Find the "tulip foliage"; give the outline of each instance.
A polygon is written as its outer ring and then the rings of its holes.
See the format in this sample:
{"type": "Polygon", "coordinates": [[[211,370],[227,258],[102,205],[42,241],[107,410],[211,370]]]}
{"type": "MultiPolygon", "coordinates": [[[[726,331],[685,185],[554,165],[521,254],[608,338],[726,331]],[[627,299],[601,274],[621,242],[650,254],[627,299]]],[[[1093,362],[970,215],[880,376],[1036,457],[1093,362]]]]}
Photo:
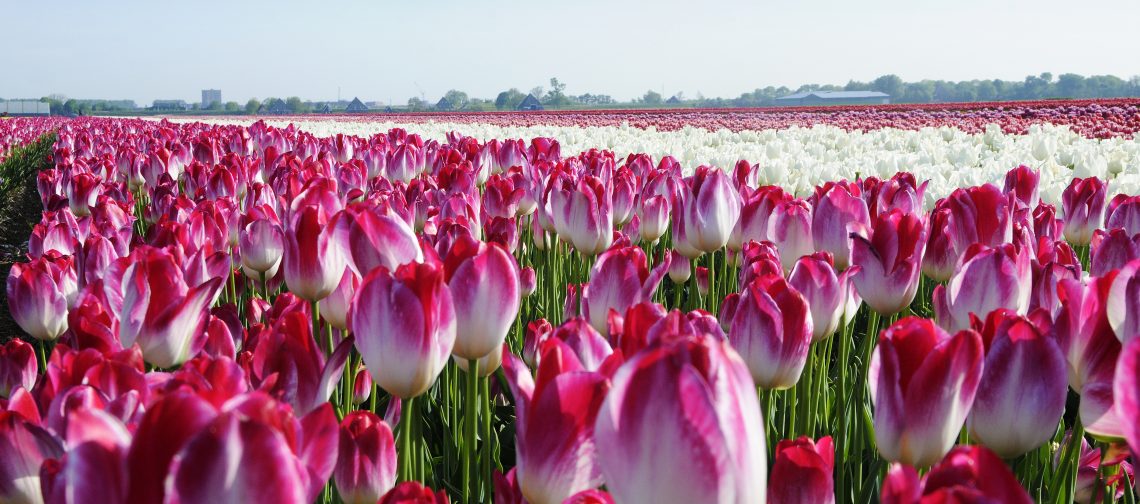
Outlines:
{"type": "MultiPolygon", "coordinates": [[[[397,128],[369,136],[317,135],[298,127],[83,118],[0,121],[0,152],[54,130],[51,166],[35,177],[43,212],[6,279],[7,308],[22,333],[0,341],[0,502],[449,502],[480,503],[643,502],[1135,502],[1132,452],[1140,449],[1140,197],[1120,191],[1135,174],[1086,169],[1091,160],[1056,164],[1058,145],[1029,140],[1030,158],[991,179],[964,173],[935,183],[895,165],[885,176],[850,176],[818,183],[783,184],[771,165],[785,147],[771,143],[771,155],[722,167],[684,165],[677,158],[590,148],[574,153],[555,137],[478,139],[452,130],[438,140],[397,128]]],[[[947,143],[970,131],[995,148],[1032,128],[1011,111],[993,112],[996,132],[965,111],[915,110],[894,124],[902,130],[943,125],[947,143]]],[[[1113,141],[1134,124],[1125,104],[1038,107],[1040,116],[1113,141]]],[[[818,122],[849,129],[883,124],[869,112],[844,108],[818,122]]],[[[819,112],[791,111],[753,119],[760,126],[809,124],[819,112]]],[[[669,114],[641,118],[675,134],[669,114]]]]}

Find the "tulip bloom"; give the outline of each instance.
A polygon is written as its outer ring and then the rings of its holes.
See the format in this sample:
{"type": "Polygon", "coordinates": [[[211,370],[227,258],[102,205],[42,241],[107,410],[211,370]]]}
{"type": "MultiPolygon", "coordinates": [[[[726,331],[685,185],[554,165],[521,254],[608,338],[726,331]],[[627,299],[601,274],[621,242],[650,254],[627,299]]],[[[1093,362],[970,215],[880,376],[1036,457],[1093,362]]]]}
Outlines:
{"type": "Polygon", "coordinates": [[[1031,265],[1027,250],[1018,250],[1012,243],[988,249],[983,245],[976,245],[967,250],[959,267],[946,286],[938,285],[933,291],[933,302],[938,323],[947,331],[954,332],[971,327],[971,315],[983,319],[992,311],[1002,308],[1011,310],[1023,315],[1028,312],[1032,283],[1031,265]]]}
{"type": "Polygon", "coordinates": [[[398,267],[394,275],[383,268],[376,269],[365,278],[356,292],[349,315],[352,330],[356,338],[355,344],[376,384],[395,396],[406,399],[420,395],[428,389],[446,364],[456,340],[456,315],[451,293],[444,281],[443,268],[430,263],[412,263],[398,267]]]}
{"type": "Polygon", "coordinates": [[[536,504],[559,503],[578,492],[599,487],[603,482],[594,437],[595,422],[603,400],[610,388],[609,380],[602,374],[585,370],[572,352],[566,352],[564,346],[547,344],[544,350],[536,378],[532,379],[524,363],[504,346],[502,353],[505,373],[516,401],[516,476],[522,493],[528,501],[536,504]]]}
{"type": "MultiPolygon", "coordinates": [[[[1118,417],[1126,419],[1136,419],[1140,412],[1140,339],[1133,339],[1127,343],[1122,352],[1117,363],[1113,383],[1114,408],[1118,417]]],[[[1140,422],[1126,422],[1123,434],[1134,454],[1140,452],[1140,422]]]]}
{"type": "Polygon", "coordinates": [[[818,252],[811,255],[801,257],[794,265],[788,279],[788,283],[804,296],[810,308],[812,323],[812,342],[820,341],[834,334],[839,327],[845,313],[844,308],[854,288],[850,277],[857,272],[859,268],[851,268],[838,275],[832,264],[830,254],[826,252],[818,252]]]}
{"type": "Polygon", "coordinates": [[[255,219],[244,226],[239,235],[239,248],[241,252],[241,261],[244,268],[257,273],[265,273],[267,278],[274,276],[281,262],[284,252],[284,233],[279,223],[275,222],[275,217],[268,217],[269,213],[267,211],[265,216],[255,219]]]}
{"type": "Polygon", "coordinates": [[[455,346],[451,352],[462,359],[479,359],[497,351],[502,345],[517,316],[521,301],[519,269],[515,259],[497,244],[482,243],[468,236],[453,243],[444,262],[445,277],[454,304],[457,332],[455,346]]]}
{"type": "Polygon", "coordinates": [[[821,437],[817,443],[804,435],[795,440],[781,440],[777,446],[767,493],[768,504],[791,504],[806,503],[833,504],[835,500],[833,479],[834,461],[834,445],[830,436],[821,437]]]}
{"type": "Polygon", "coordinates": [[[741,204],[740,197],[727,175],[719,169],[702,166],[697,168],[693,176],[686,178],[681,186],[681,193],[678,198],[682,205],[681,213],[673,218],[683,219],[688,243],[695,249],[705,253],[713,252],[727,245],[730,235],[740,216],[741,204]]]}
{"type": "Polygon", "coordinates": [[[339,431],[338,460],[333,475],[338,494],[348,504],[374,504],[383,495],[396,485],[397,456],[394,437],[391,428],[374,413],[367,411],[352,411],[342,420],[339,431]]]}
{"type": "Polygon", "coordinates": [[[8,305],[12,317],[21,328],[37,340],[52,341],[56,339],[68,329],[67,317],[70,304],[75,300],[78,290],[78,275],[69,256],[60,256],[53,252],[27,263],[16,263],[12,265],[6,284],[8,305]]]}
{"type": "Polygon", "coordinates": [[[401,264],[423,261],[423,252],[416,234],[408,224],[400,217],[363,204],[354,204],[337,216],[334,223],[336,240],[346,255],[347,265],[361,278],[380,266],[394,271],[401,264]]]}
{"type": "Polygon", "coordinates": [[[756,386],[769,390],[777,390],[789,388],[795,385],[807,360],[813,333],[813,324],[807,300],[781,277],[776,276],[756,279],[745,288],[737,304],[728,335],[728,339],[747,364],[756,386]]]}
{"type": "Polygon", "coordinates": [[[749,503],[762,501],[766,494],[766,449],[759,403],[747,367],[728,344],[707,336],[686,336],[655,341],[620,367],[598,414],[595,436],[598,457],[608,490],[617,502],[691,503],[696,502],[749,503]]]}
{"type": "Polygon", "coordinates": [[[445,490],[434,491],[418,482],[414,481],[405,481],[397,485],[380,499],[376,504],[449,504],[450,501],[445,490]]]}
{"type": "Polygon", "coordinates": [[[146,248],[137,251],[125,260],[131,261],[122,275],[122,314],[120,318],[119,335],[124,348],[138,344],[146,361],[161,368],[174,367],[193,357],[205,344],[204,330],[208,315],[208,308],[219,292],[223,282],[223,278],[214,278],[196,286],[188,285],[174,257],[162,249],[146,248]]]}
{"type": "Polygon", "coordinates": [[[914,468],[898,464],[892,464],[883,482],[881,500],[882,504],[934,504],[950,502],[989,502],[1015,504],[1033,504],[1032,499],[1003,461],[992,452],[981,446],[959,446],[949,453],[920,480],[914,468]]]}
{"type": "Polygon", "coordinates": [[[41,477],[41,467],[46,460],[61,458],[64,453],[64,447],[56,437],[46,430],[13,411],[0,411],[0,453],[4,453],[0,460],[0,502],[27,503],[42,502],[41,477]]]}
{"type": "Polygon", "coordinates": [[[1067,392],[1066,365],[1063,353],[1053,337],[1030,321],[1007,310],[995,310],[987,318],[980,332],[986,349],[982,378],[967,423],[971,437],[1006,459],[1012,459],[1042,445],[1050,440],[1064,411],[1067,392]]]}
{"type": "Polygon", "coordinates": [[[1068,363],[1068,377],[1070,387],[1081,395],[1080,408],[1081,421],[1090,434],[1107,437],[1123,437],[1125,420],[1115,414],[1113,394],[1113,381],[1118,358],[1122,348],[1120,340],[1115,337],[1109,315],[1110,292],[1116,276],[1114,271],[1107,276],[1098,278],[1089,278],[1086,285],[1076,280],[1062,280],[1057,287],[1061,306],[1054,324],[1058,342],[1066,356],[1068,363]]]}
{"type": "Polygon", "coordinates": [[[667,258],[650,271],[647,266],[647,260],[643,250],[637,246],[611,248],[599,256],[591,269],[590,281],[583,294],[583,306],[590,323],[598,332],[606,333],[608,315],[611,309],[623,315],[629,307],[644,301],[650,300],[669,267],[671,259],[667,258]]]}
{"type": "Polygon", "coordinates": [[[781,262],[785,273],[790,272],[792,267],[799,258],[814,252],[812,233],[812,221],[811,210],[806,201],[797,199],[782,202],[775,207],[769,223],[768,236],[776,246],[780,253],[781,262]]]}
{"type": "Polygon", "coordinates": [[[1114,278],[1108,293],[1106,309],[1109,324],[1117,338],[1123,343],[1127,343],[1133,339],[1140,337],[1140,260],[1133,260],[1124,266],[1114,278]]]}
{"type": "Polygon", "coordinates": [[[909,316],[881,333],[870,364],[868,378],[874,410],[875,439],[880,454],[887,460],[922,467],[928,466],[939,460],[953,445],[970,410],[981,378],[984,353],[982,338],[971,329],[952,336],[929,320],[909,316]]]}
{"type": "Polygon", "coordinates": [[[1107,231],[1097,230],[1094,234],[1091,245],[1089,272],[1091,276],[1104,276],[1113,270],[1119,269],[1135,259],[1140,259],[1140,234],[1130,235],[1122,229],[1111,229],[1107,231]]]}
{"type": "Polygon", "coordinates": [[[35,351],[31,345],[19,339],[13,339],[0,346],[0,398],[9,398],[14,389],[21,388],[31,391],[36,381],[38,366],[35,351]]]}
{"type": "Polygon", "coordinates": [[[859,295],[874,310],[883,315],[890,315],[900,312],[910,304],[917,292],[921,264],[927,236],[922,221],[916,216],[895,210],[878,217],[868,235],[864,232],[852,232],[852,264],[860,267],[860,271],[854,275],[853,280],[859,295]]]}
{"type": "Polygon", "coordinates": [[[1075,245],[1088,245],[1091,241],[1094,231],[1102,227],[1105,219],[1105,211],[1107,184],[1096,177],[1091,177],[1083,179],[1074,178],[1063,192],[1062,201],[1064,228],[1064,236],[1066,240],[1075,245]]]}
{"type": "Polygon", "coordinates": [[[850,225],[854,224],[858,228],[870,227],[871,223],[866,202],[861,198],[850,193],[848,189],[837,184],[832,186],[818,198],[813,208],[811,230],[815,250],[830,252],[834,258],[835,268],[839,270],[845,270],[850,263],[851,250],[850,225]]]}
{"type": "Polygon", "coordinates": [[[572,243],[577,251],[586,256],[593,256],[607,249],[613,241],[612,194],[612,184],[607,184],[592,176],[584,176],[576,185],[568,182],[561,188],[554,188],[551,193],[553,219],[559,235],[564,239],[572,243]]]}
{"type": "Polygon", "coordinates": [[[1023,165],[1021,165],[1007,172],[1004,182],[1003,194],[1013,194],[1020,209],[1030,210],[1036,208],[1039,202],[1039,191],[1040,171],[1032,169],[1023,165]]]}
{"type": "Polygon", "coordinates": [[[338,285],[344,273],[345,263],[341,249],[333,238],[334,231],[323,211],[316,206],[306,206],[298,211],[293,217],[292,224],[286,231],[285,249],[283,261],[285,281],[291,292],[308,301],[318,301],[328,296],[338,285]]]}

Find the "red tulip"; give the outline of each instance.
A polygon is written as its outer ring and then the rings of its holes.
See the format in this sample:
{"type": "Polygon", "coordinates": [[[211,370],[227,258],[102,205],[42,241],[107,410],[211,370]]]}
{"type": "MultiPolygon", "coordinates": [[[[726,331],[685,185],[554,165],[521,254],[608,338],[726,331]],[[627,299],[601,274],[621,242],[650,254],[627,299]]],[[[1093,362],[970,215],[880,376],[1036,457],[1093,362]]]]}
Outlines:
{"type": "Polygon", "coordinates": [[[990,248],[979,244],[971,247],[964,253],[960,265],[948,284],[936,286],[933,293],[933,302],[938,324],[951,333],[971,327],[971,316],[983,318],[996,309],[1008,309],[1023,315],[1028,312],[1032,283],[1031,265],[1027,250],[1018,250],[1012,243],[990,248]]]}
{"type": "Polygon", "coordinates": [[[1100,228],[1104,225],[1107,184],[1096,177],[1090,177],[1085,179],[1074,178],[1063,192],[1064,236],[1066,240],[1075,245],[1088,245],[1091,241],[1094,231],[1100,228]]]}
{"type": "Polygon", "coordinates": [[[789,504],[806,503],[833,504],[835,500],[832,474],[834,469],[834,445],[830,436],[821,437],[817,443],[804,435],[795,440],[781,440],[777,445],[769,484],[767,497],[770,504],[789,504]]]}
{"type": "Polygon", "coordinates": [[[78,276],[71,258],[51,252],[26,264],[18,263],[13,264],[7,279],[7,301],[12,317],[21,328],[34,338],[48,341],[55,340],[68,329],[67,316],[69,307],[76,299],[78,276]]]}
{"type": "Polygon", "coordinates": [[[444,269],[431,263],[412,263],[398,267],[394,275],[383,268],[376,269],[363,280],[354,297],[349,316],[357,347],[376,383],[390,393],[404,399],[418,396],[429,388],[445,365],[456,340],[456,316],[451,294],[444,282],[444,269]]]}
{"type": "Polygon", "coordinates": [[[982,374],[984,352],[982,338],[971,329],[951,336],[931,321],[915,317],[908,317],[896,323],[881,334],[870,364],[869,383],[874,410],[875,439],[879,452],[885,459],[921,467],[928,466],[939,460],[955,442],[973,402],[982,374]]]}
{"type": "Polygon", "coordinates": [[[572,353],[567,353],[561,345],[548,345],[544,347],[536,379],[532,380],[527,367],[504,346],[503,352],[504,370],[516,401],[516,476],[522,493],[532,504],[559,503],[578,492],[598,487],[603,482],[597,459],[594,437],[595,419],[610,386],[609,380],[600,373],[586,371],[572,353]]]}
{"type": "Polygon", "coordinates": [[[397,457],[394,438],[391,428],[375,414],[368,411],[354,411],[346,415],[341,423],[339,432],[338,461],[333,475],[338,494],[347,503],[353,504],[374,503],[396,485],[397,457]]]}
{"type": "Polygon", "coordinates": [[[334,239],[334,229],[324,211],[315,206],[306,206],[298,211],[292,218],[292,223],[285,232],[284,279],[291,292],[308,301],[318,301],[325,298],[336,288],[344,273],[345,261],[340,248],[334,239]]]}
{"type": "Polygon", "coordinates": [[[620,368],[598,414],[595,435],[598,457],[608,490],[617,502],[689,503],[696,502],[761,502],[766,496],[766,463],[764,432],[758,400],[747,367],[728,344],[707,336],[678,336],[670,339],[658,340],[634,356],[620,368]]]}
{"type": "Polygon", "coordinates": [[[891,315],[900,312],[910,304],[916,294],[919,281],[920,265],[926,243],[926,232],[920,219],[912,214],[892,211],[884,215],[880,215],[869,230],[861,232],[853,232],[852,264],[860,267],[860,271],[852,276],[858,294],[873,310],[884,315],[891,315]]]}
{"type": "Polygon", "coordinates": [[[1012,459],[1042,445],[1050,440],[1064,411],[1067,393],[1066,366],[1064,356],[1052,335],[1029,320],[1010,311],[998,309],[989,314],[980,330],[986,351],[982,378],[967,423],[971,437],[1006,459],[1012,459]]]}
{"type": "Polygon", "coordinates": [[[694,175],[685,179],[678,197],[681,209],[674,218],[684,220],[687,242],[695,249],[704,253],[713,252],[727,245],[730,235],[740,216],[741,203],[739,195],[726,174],[719,169],[702,166],[697,168],[694,175]]]}
{"type": "Polygon", "coordinates": [[[195,286],[188,285],[173,256],[163,249],[143,248],[135,251],[126,261],[131,261],[124,271],[122,281],[122,311],[119,334],[124,347],[138,344],[146,361],[158,367],[166,368],[178,365],[193,357],[205,344],[205,325],[207,321],[208,308],[220,291],[223,279],[216,278],[195,286]]]}
{"type": "Polygon", "coordinates": [[[737,304],[728,335],[728,339],[747,364],[756,386],[768,390],[790,388],[796,384],[807,360],[813,333],[813,324],[807,300],[780,276],[757,278],[745,288],[737,304]]]}
{"type": "Polygon", "coordinates": [[[0,346],[0,398],[9,398],[18,387],[30,391],[36,382],[38,367],[35,351],[31,345],[19,339],[13,339],[0,346]]]}
{"type": "Polygon", "coordinates": [[[454,306],[454,315],[457,332],[453,353],[461,359],[478,359],[498,350],[502,345],[517,316],[521,301],[518,264],[500,245],[483,243],[471,238],[463,238],[453,244],[444,262],[444,272],[454,306]]]}
{"type": "Polygon", "coordinates": [[[817,198],[813,206],[811,230],[815,250],[830,252],[834,258],[836,270],[845,270],[850,263],[851,249],[850,227],[853,223],[858,228],[870,227],[871,223],[866,202],[843,186],[834,185],[817,198]]]}
{"type": "Polygon", "coordinates": [[[930,504],[958,502],[987,502],[1017,504],[1032,504],[1032,499],[1002,460],[982,446],[959,446],[949,453],[920,480],[914,468],[898,464],[892,464],[883,483],[882,494],[882,504],[930,504]]]}
{"type": "Polygon", "coordinates": [[[377,504],[449,504],[449,499],[447,495],[443,490],[433,491],[418,482],[412,481],[407,481],[399,484],[387,493],[379,500],[377,504]]]}

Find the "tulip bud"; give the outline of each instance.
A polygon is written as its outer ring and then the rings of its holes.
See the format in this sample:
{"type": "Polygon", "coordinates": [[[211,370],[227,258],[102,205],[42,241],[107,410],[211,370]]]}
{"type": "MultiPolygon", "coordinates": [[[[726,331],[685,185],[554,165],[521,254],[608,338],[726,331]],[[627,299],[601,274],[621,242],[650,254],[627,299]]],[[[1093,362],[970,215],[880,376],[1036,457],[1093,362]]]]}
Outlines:
{"type": "Polygon", "coordinates": [[[31,392],[36,381],[38,366],[34,349],[30,344],[18,339],[12,339],[4,345],[0,345],[0,398],[9,398],[14,390],[19,387],[31,392]]]}
{"type": "Polygon", "coordinates": [[[777,446],[768,488],[768,504],[791,504],[808,502],[823,504],[833,504],[835,500],[833,476],[834,464],[834,445],[831,436],[821,437],[817,443],[804,435],[795,440],[781,440],[777,446]]]}
{"type": "Polygon", "coordinates": [[[790,200],[778,204],[774,210],[769,224],[768,235],[779,251],[782,265],[785,272],[790,272],[792,267],[799,258],[814,252],[812,233],[812,220],[811,210],[806,202],[802,200],[790,200]]]}
{"type": "Polygon", "coordinates": [[[1075,245],[1089,245],[1095,230],[1101,228],[1104,223],[1107,185],[1097,177],[1090,177],[1084,179],[1074,178],[1064,191],[1062,195],[1063,205],[1064,236],[1066,240],[1075,245]]]}
{"type": "Polygon", "coordinates": [[[353,404],[358,406],[369,400],[371,396],[373,387],[373,381],[371,375],[366,368],[362,367],[356,373],[353,385],[353,404]]]}
{"type": "Polygon", "coordinates": [[[679,285],[683,284],[688,281],[691,275],[692,269],[690,260],[675,250],[670,251],[670,265],[668,270],[668,274],[672,282],[679,285]]]}
{"type": "Polygon", "coordinates": [[[780,390],[795,386],[806,363],[813,332],[812,321],[807,300],[780,276],[770,276],[755,280],[744,289],[737,304],[729,333],[729,340],[745,361],[757,386],[767,390],[780,390]]]}
{"type": "Polygon", "coordinates": [[[54,252],[49,253],[26,264],[18,263],[12,265],[7,281],[7,294],[8,304],[12,317],[21,328],[36,339],[50,341],[55,340],[69,328],[67,318],[69,307],[77,296],[78,275],[74,267],[71,257],[61,256],[54,252]]]}
{"type": "Polygon", "coordinates": [[[710,286],[709,283],[709,271],[707,267],[699,266],[696,269],[696,281],[698,293],[702,296],[708,296],[710,286]]]}
{"type": "Polygon", "coordinates": [[[921,262],[926,242],[926,234],[921,220],[912,214],[893,211],[879,217],[867,235],[866,230],[853,232],[852,264],[861,268],[853,278],[858,293],[871,308],[882,315],[890,315],[900,312],[910,304],[917,292],[921,262]]]}
{"type": "Polygon", "coordinates": [[[452,352],[461,359],[479,359],[497,351],[502,345],[517,315],[521,302],[518,265],[513,257],[497,244],[488,244],[466,237],[452,245],[444,262],[444,272],[455,308],[455,320],[458,331],[455,345],[452,352]]]}
{"type": "Polygon", "coordinates": [[[701,166],[682,185],[682,194],[678,199],[681,204],[681,213],[673,218],[679,218],[684,220],[686,240],[695,250],[706,253],[715,251],[726,246],[740,216],[741,204],[740,197],[727,175],[720,169],[701,166]]]}
{"type": "Polygon", "coordinates": [[[853,225],[860,227],[870,227],[870,218],[866,203],[860,197],[853,195],[843,186],[835,185],[820,196],[814,206],[812,213],[811,233],[815,251],[828,251],[834,258],[835,268],[840,271],[846,269],[850,262],[851,249],[850,228],[853,225]]]}
{"type": "Polygon", "coordinates": [[[350,504],[372,504],[396,485],[397,458],[394,436],[390,427],[374,413],[367,411],[354,411],[345,416],[340,425],[336,467],[333,474],[337,491],[343,501],[350,504]]]}
{"type": "Polygon", "coordinates": [[[527,266],[520,271],[520,287],[522,296],[527,297],[531,296],[536,291],[537,287],[536,282],[537,282],[536,273],[533,267],[527,266]]]}

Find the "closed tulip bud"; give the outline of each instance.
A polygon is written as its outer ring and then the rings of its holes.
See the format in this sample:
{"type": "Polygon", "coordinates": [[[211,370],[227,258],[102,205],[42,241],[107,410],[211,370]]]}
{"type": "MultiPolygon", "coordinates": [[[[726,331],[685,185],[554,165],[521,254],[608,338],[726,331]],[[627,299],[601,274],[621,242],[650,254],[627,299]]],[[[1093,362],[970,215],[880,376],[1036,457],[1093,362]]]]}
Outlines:
{"type": "Polygon", "coordinates": [[[553,333],[553,326],[543,317],[528,323],[524,338],[522,356],[527,365],[532,368],[537,368],[539,352],[543,344],[553,333]]]}
{"type": "Polygon", "coordinates": [[[1022,165],[1007,172],[1004,183],[1004,188],[1003,192],[1007,194],[1013,194],[1020,209],[1032,209],[1038,206],[1039,200],[1039,191],[1040,171],[1022,165]]]}
{"type": "Polygon", "coordinates": [[[611,309],[622,315],[631,306],[644,301],[650,300],[669,267],[669,260],[659,263],[652,271],[648,269],[647,259],[642,249],[634,246],[625,247],[615,246],[599,256],[590,271],[590,281],[583,293],[582,300],[584,311],[594,329],[603,333],[607,331],[607,317],[611,309]]]}
{"type": "Polygon", "coordinates": [[[756,386],[769,390],[780,390],[795,386],[806,363],[813,332],[812,321],[807,300],[780,276],[770,276],[754,280],[744,289],[737,304],[728,335],[728,339],[747,364],[756,386]]]}
{"type": "Polygon", "coordinates": [[[775,207],[769,225],[768,235],[779,251],[781,263],[785,272],[790,272],[795,263],[800,257],[814,253],[814,248],[812,234],[812,217],[811,210],[806,201],[796,199],[783,202],[775,207]]]}
{"type": "Polygon", "coordinates": [[[454,305],[457,334],[455,345],[452,352],[461,359],[479,359],[499,350],[518,313],[521,300],[518,264],[500,245],[483,243],[466,236],[452,245],[444,262],[444,272],[454,305]]]}
{"type": "Polygon", "coordinates": [[[668,274],[672,282],[676,284],[683,284],[688,281],[692,273],[692,266],[690,260],[675,250],[670,251],[670,265],[668,269],[668,274]]]}
{"type": "Polygon", "coordinates": [[[342,331],[346,331],[348,326],[348,314],[355,291],[360,283],[360,278],[350,269],[346,268],[337,288],[326,298],[322,302],[320,309],[320,316],[331,326],[342,331]]]}
{"type": "Polygon", "coordinates": [[[15,389],[20,388],[31,391],[36,381],[38,366],[34,349],[30,344],[18,339],[12,339],[4,345],[0,345],[0,398],[9,398],[15,389]]]}
{"type": "Polygon", "coordinates": [[[687,336],[654,342],[626,361],[618,371],[599,411],[594,435],[598,458],[607,488],[617,502],[691,503],[696,502],[745,503],[763,501],[766,495],[766,449],[759,403],[746,365],[727,343],[708,336],[687,336]]]}
{"type": "Polygon", "coordinates": [[[406,399],[420,395],[432,385],[449,358],[456,339],[456,314],[450,291],[444,281],[444,270],[433,263],[412,263],[398,267],[394,274],[383,268],[376,269],[363,280],[354,297],[349,316],[351,329],[356,337],[355,344],[376,384],[395,396],[406,399]]]}
{"type": "Polygon", "coordinates": [[[685,179],[679,199],[683,206],[682,214],[674,217],[684,219],[688,243],[695,249],[706,253],[715,251],[727,245],[730,235],[740,216],[741,204],[740,197],[729,178],[722,170],[702,166],[697,169],[694,175],[685,179]]]}
{"type": "Polygon", "coordinates": [[[1095,177],[1090,177],[1084,179],[1074,178],[1062,193],[1062,203],[1065,239],[1075,245],[1088,245],[1091,241],[1094,231],[1104,225],[1107,187],[1106,183],[1095,177]]]}
{"type": "Polygon", "coordinates": [[[49,253],[28,263],[17,263],[12,265],[6,284],[8,305],[12,317],[21,328],[37,340],[52,341],[56,339],[68,329],[68,311],[77,296],[78,288],[78,275],[71,258],[67,256],[60,256],[54,252],[49,253]]]}
{"type": "Polygon", "coordinates": [[[533,295],[537,288],[537,284],[536,273],[533,267],[528,266],[520,270],[520,287],[522,296],[527,297],[533,295]]]}
{"type": "Polygon", "coordinates": [[[793,267],[788,279],[789,284],[804,296],[810,308],[813,331],[812,338],[813,342],[825,339],[836,332],[844,315],[844,305],[848,300],[848,293],[852,289],[850,277],[859,269],[851,268],[842,273],[837,273],[832,265],[830,253],[818,252],[811,255],[801,257],[793,267]]]}
{"type": "Polygon", "coordinates": [[[669,229],[671,210],[671,204],[667,197],[660,195],[647,195],[636,206],[636,215],[640,221],[639,232],[642,239],[650,243],[656,243],[669,229]]]}
{"type": "Polygon", "coordinates": [[[984,353],[982,338],[971,329],[952,336],[929,320],[909,316],[881,333],[870,364],[868,377],[874,411],[874,433],[878,450],[885,459],[919,467],[926,467],[938,461],[953,445],[970,410],[981,378],[984,353]]]}
{"type": "Polygon", "coordinates": [[[698,293],[702,296],[707,296],[709,292],[710,284],[709,271],[707,267],[699,266],[696,269],[696,282],[698,293]]]}
{"type": "Polygon", "coordinates": [[[358,406],[369,400],[371,396],[373,387],[373,383],[371,375],[366,368],[361,367],[356,373],[353,385],[353,404],[358,406]]]}
{"type": "Polygon", "coordinates": [[[434,491],[420,483],[415,481],[406,481],[400,483],[381,498],[376,504],[449,504],[450,500],[444,490],[434,491]]]}
{"type": "Polygon", "coordinates": [[[334,239],[334,230],[322,210],[315,206],[305,206],[294,215],[292,225],[285,232],[285,248],[283,260],[285,282],[291,292],[308,301],[320,301],[329,295],[339,284],[344,272],[345,262],[342,251],[334,239]]]}
{"type": "MultiPolygon", "coordinates": [[[[243,267],[257,273],[265,273],[277,270],[284,253],[284,234],[280,225],[269,218],[258,218],[246,224],[239,234],[239,247],[243,267]]],[[[267,273],[267,277],[273,276],[267,273]]]]}
{"type": "Polygon", "coordinates": [[[986,352],[982,378],[967,423],[971,438],[986,446],[1003,458],[1012,459],[1042,445],[1050,440],[1064,411],[1067,393],[1066,364],[1060,348],[1053,337],[1029,320],[1007,310],[1000,309],[991,312],[980,329],[986,352]]]}
{"type": "Polygon", "coordinates": [[[870,229],[869,235],[864,232],[853,232],[852,264],[860,267],[860,271],[854,275],[853,280],[859,295],[873,310],[883,315],[892,315],[901,311],[909,305],[917,292],[921,262],[926,242],[926,233],[922,222],[918,217],[897,211],[893,211],[879,217],[870,229]]]}
{"type": "Polygon", "coordinates": [[[593,176],[585,176],[575,184],[567,183],[564,187],[551,190],[552,211],[556,229],[560,237],[570,242],[579,253],[588,256],[593,256],[609,248],[613,240],[612,197],[612,186],[593,176]]]}
{"type": "Polygon", "coordinates": [[[397,456],[394,438],[391,428],[374,413],[367,411],[354,411],[345,416],[340,424],[336,466],[333,475],[337,491],[343,501],[350,504],[372,504],[396,485],[397,456]]]}
{"type": "Polygon", "coordinates": [[[1008,309],[1022,315],[1027,314],[1032,285],[1031,263],[1026,250],[1018,251],[1014,245],[1008,244],[999,247],[989,248],[979,244],[970,248],[963,257],[961,264],[947,285],[938,285],[933,292],[933,302],[938,323],[947,331],[954,332],[969,328],[971,316],[983,318],[996,309],[1008,309]]]}
{"type": "Polygon", "coordinates": [[[805,436],[792,440],[781,440],[777,445],[767,495],[769,504],[791,504],[806,503],[833,504],[835,500],[833,477],[835,448],[831,436],[821,437],[817,442],[805,436]]]}
{"type": "Polygon", "coordinates": [[[866,203],[860,197],[853,195],[843,186],[835,185],[819,197],[813,208],[811,230],[815,251],[825,251],[831,253],[834,259],[836,269],[843,270],[850,264],[851,244],[849,229],[852,224],[861,227],[869,227],[871,223],[866,203]]]}

